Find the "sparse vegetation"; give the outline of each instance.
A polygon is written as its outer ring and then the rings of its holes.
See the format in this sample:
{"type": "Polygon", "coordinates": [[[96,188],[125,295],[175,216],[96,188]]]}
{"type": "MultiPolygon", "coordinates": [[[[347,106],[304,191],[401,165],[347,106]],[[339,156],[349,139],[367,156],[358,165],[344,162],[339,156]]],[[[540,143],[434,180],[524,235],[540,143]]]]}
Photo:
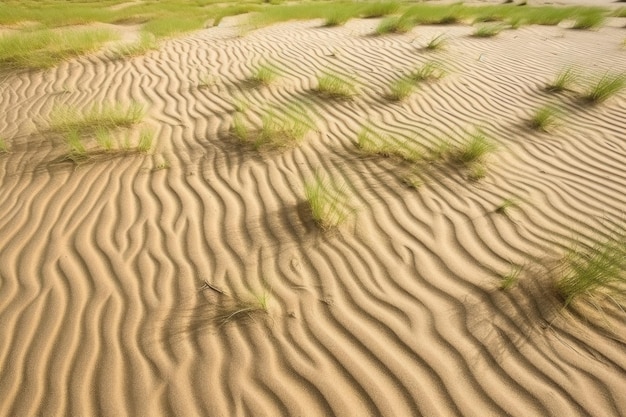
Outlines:
{"type": "Polygon", "coordinates": [[[506,274],[501,277],[500,288],[502,290],[507,290],[515,286],[519,282],[519,278],[521,273],[523,269],[521,265],[512,265],[511,270],[506,274]]]}
{"type": "Polygon", "coordinates": [[[414,81],[410,78],[406,77],[401,77],[391,82],[387,96],[388,99],[394,101],[399,101],[403,100],[407,98],[412,94],[415,89],[415,85],[414,81]]]}
{"type": "Polygon", "coordinates": [[[451,151],[451,156],[453,160],[466,165],[481,161],[487,154],[495,149],[495,145],[490,141],[482,130],[477,128],[473,132],[469,132],[461,144],[455,147],[451,151]]]}
{"type": "Polygon", "coordinates": [[[67,131],[64,137],[68,148],[66,158],[75,163],[79,163],[85,161],[88,157],[86,148],[82,140],[81,136],[79,132],[75,130],[67,131]]]}
{"type": "Polygon", "coordinates": [[[350,215],[354,212],[354,208],[350,204],[346,185],[340,186],[336,182],[326,179],[318,173],[313,180],[305,183],[305,195],[311,211],[313,218],[322,230],[328,231],[336,228],[345,222],[350,215]]]}
{"type": "Polygon", "coordinates": [[[547,85],[547,91],[553,91],[558,92],[571,89],[571,88],[578,80],[579,76],[576,70],[572,67],[568,67],[557,74],[554,80],[547,85]]]}
{"type": "Polygon", "coordinates": [[[349,99],[353,97],[358,93],[354,79],[348,78],[339,74],[328,72],[318,76],[317,81],[317,86],[316,90],[320,95],[331,98],[340,99],[349,99]]]}
{"type": "Polygon", "coordinates": [[[138,144],[136,148],[139,152],[145,153],[149,152],[152,148],[154,135],[153,131],[145,129],[140,132],[139,140],[138,144]]]}
{"type": "Polygon", "coordinates": [[[428,50],[439,50],[444,49],[447,43],[447,39],[443,34],[439,34],[431,39],[424,47],[428,50]]]}
{"type": "Polygon", "coordinates": [[[421,66],[417,68],[410,73],[409,78],[415,82],[419,82],[433,80],[441,78],[445,76],[445,71],[443,67],[440,63],[434,61],[430,61],[425,63],[421,66]]]}
{"type": "Polygon", "coordinates": [[[280,73],[280,70],[276,66],[269,64],[261,64],[253,70],[252,74],[249,79],[252,83],[265,86],[269,85],[276,80],[280,73]]]}
{"type": "Polygon", "coordinates": [[[4,153],[8,153],[10,149],[6,141],[3,137],[0,137],[0,154],[4,153]]]}
{"type": "Polygon", "coordinates": [[[128,106],[118,103],[106,103],[102,105],[95,105],[85,112],[75,107],[61,107],[54,109],[51,115],[51,124],[53,129],[59,131],[94,131],[98,129],[105,129],[119,127],[129,127],[141,121],[144,112],[142,105],[136,102],[131,102],[128,106]]]}
{"type": "Polygon", "coordinates": [[[119,59],[143,55],[150,51],[158,48],[158,43],[154,35],[150,33],[141,33],[140,37],[137,41],[130,43],[124,44],[119,46],[113,50],[113,54],[114,58],[119,59]]]}
{"type": "Polygon", "coordinates": [[[533,129],[540,130],[546,132],[557,125],[558,125],[561,112],[559,109],[552,105],[545,105],[535,110],[530,120],[530,125],[533,129]]]}
{"type": "Polygon", "coordinates": [[[584,14],[577,17],[573,27],[575,29],[595,29],[600,27],[604,24],[605,18],[603,14],[588,13],[590,14],[584,14]]]}
{"type": "Polygon", "coordinates": [[[591,83],[584,95],[584,99],[592,103],[598,103],[606,101],[609,98],[618,93],[626,87],[626,73],[612,74],[608,72],[591,83]]]}
{"type": "Polygon", "coordinates": [[[499,34],[504,28],[504,26],[500,24],[495,25],[493,24],[488,24],[484,25],[478,25],[473,33],[473,37],[484,38],[489,37],[493,37],[499,34]]]}
{"type": "Polygon", "coordinates": [[[406,33],[410,31],[415,25],[409,20],[401,17],[396,16],[392,16],[384,19],[380,23],[375,30],[377,35],[382,35],[392,33],[406,33]]]}
{"type": "Polygon", "coordinates": [[[519,203],[517,199],[513,198],[506,198],[495,208],[494,212],[500,214],[507,214],[508,211],[512,208],[518,207],[519,203]]]}
{"type": "Polygon", "coordinates": [[[364,127],[358,135],[357,140],[357,144],[360,150],[366,155],[372,156],[395,157],[406,161],[414,163],[423,161],[423,153],[419,147],[412,143],[407,141],[401,141],[394,137],[377,132],[368,127],[364,127]]]}
{"type": "Polygon", "coordinates": [[[472,164],[469,168],[468,175],[468,179],[471,181],[478,181],[486,177],[487,173],[487,169],[485,165],[481,163],[474,163],[476,164],[472,164]]]}
{"type": "Polygon", "coordinates": [[[578,299],[585,299],[593,303],[598,298],[604,297],[611,300],[619,305],[623,305],[626,288],[626,235],[622,234],[612,235],[609,239],[597,241],[589,246],[578,244],[568,250],[562,261],[559,270],[559,277],[556,283],[556,287],[563,300],[566,307],[578,299]]]}
{"type": "Polygon", "coordinates": [[[210,289],[218,294],[220,298],[211,311],[210,319],[219,327],[236,322],[245,322],[261,315],[267,315],[269,312],[269,304],[271,297],[271,291],[265,288],[260,293],[252,293],[248,296],[231,295],[219,288],[205,281],[205,288],[210,289]]]}

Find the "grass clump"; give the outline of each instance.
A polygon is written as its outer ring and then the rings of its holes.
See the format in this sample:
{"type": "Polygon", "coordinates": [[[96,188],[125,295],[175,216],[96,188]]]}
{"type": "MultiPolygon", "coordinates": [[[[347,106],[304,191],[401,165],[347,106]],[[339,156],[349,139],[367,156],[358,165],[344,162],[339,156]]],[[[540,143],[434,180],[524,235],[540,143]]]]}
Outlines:
{"type": "Polygon", "coordinates": [[[597,79],[597,81],[591,83],[584,95],[584,99],[594,104],[606,101],[607,99],[621,91],[626,87],[626,73],[614,74],[607,73],[597,79]]]}
{"type": "Polygon", "coordinates": [[[597,13],[587,13],[577,17],[573,26],[573,29],[595,29],[601,27],[604,23],[605,19],[604,15],[597,13]]]}
{"type": "Polygon", "coordinates": [[[8,145],[3,137],[0,137],[0,154],[4,153],[8,153],[10,150],[8,145]]]}
{"type": "Polygon", "coordinates": [[[152,33],[141,33],[140,37],[137,41],[127,44],[121,45],[114,49],[113,54],[114,58],[119,59],[143,55],[150,51],[158,48],[158,44],[156,38],[152,33]]]}
{"type": "Polygon", "coordinates": [[[568,90],[576,83],[579,77],[577,72],[574,68],[570,67],[563,70],[557,74],[553,81],[548,84],[546,88],[548,91],[552,91],[557,92],[568,90]]]}
{"type": "Polygon", "coordinates": [[[523,268],[519,265],[512,265],[511,270],[506,274],[502,276],[499,288],[502,290],[507,290],[516,286],[519,281],[520,276],[523,268]]]}
{"type": "Polygon", "coordinates": [[[279,69],[273,65],[267,64],[261,64],[253,70],[252,74],[249,78],[250,82],[254,84],[267,86],[276,80],[280,73],[279,69]]]}
{"type": "Polygon", "coordinates": [[[441,78],[445,76],[445,71],[443,67],[440,63],[433,61],[429,61],[414,70],[409,74],[409,78],[415,82],[418,82],[434,80],[441,78]]]}
{"type": "Polygon", "coordinates": [[[320,95],[331,98],[340,99],[349,99],[353,97],[358,93],[354,79],[349,79],[341,75],[334,73],[325,73],[317,77],[317,86],[316,90],[320,95]]]}
{"type": "Polygon", "coordinates": [[[499,24],[495,25],[478,25],[472,35],[473,36],[478,38],[482,38],[493,37],[499,34],[503,30],[504,26],[499,24]]]}
{"type": "Polygon", "coordinates": [[[393,33],[407,33],[416,25],[410,20],[402,17],[394,16],[386,18],[376,27],[375,32],[377,35],[381,35],[393,33]]]}
{"type": "Polygon", "coordinates": [[[152,148],[154,135],[154,132],[150,130],[145,129],[140,132],[139,139],[136,149],[139,152],[145,153],[149,152],[152,148]]]}
{"type": "Polygon", "coordinates": [[[454,161],[467,165],[482,161],[487,154],[495,150],[495,145],[489,140],[484,132],[480,129],[476,129],[474,132],[468,133],[463,142],[451,150],[451,156],[454,161]]]}
{"type": "Polygon", "coordinates": [[[71,130],[66,133],[64,137],[67,147],[66,159],[70,160],[75,163],[81,163],[89,158],[86,148],[82,140],[80,132],[75,130],[71,130]]]}
{"type": "Polygon", "coordinates": [[[144,113],[142,105],[136,102],[131,102],[128,106],[118,103],[106,103],[102,105],[96,105],[87,111],[83,111],[74,107],[62,107],[54,109],[51,115],[51,122],[53,130],[62,131],[86,131],[119,127],[129,127],[141,121],[144,113]]]}
{"type": "Polygon", "coordinates": [[[50,68],[65,60],[83,55],[98,49],[106,42],[115,39],[116,35],[112,31],[94,28],[77,30],[73,29],[67,29],[23,31],[16,33],[4,35],[0,35],[0,66],[12,69],[43,69],[50,68]]]}
{"type": "Polygon", "coordinates": [[[591,246],[585,247],[578,245],[568,250],[562,262],[561,276],[556,283],[556,287],[563,300],[566,307],[579,298],[591,300],[599,296],[607,297],[618,303],[623,304],[626,287],[626,236],[621,234],[602,241],[594,242],[591,246]]]}
{"type": "Polygon", "coordinates": [[[379,133],[368,127],[364,127],[357,137],[357,145],[362,152],[366,155],[371,156],[396,157],[409,162],[416,163],[423,160],[423,153],[413,144],[406,141],[400,141],[393,137],[379,133]]]}
{"type": "Polygon", "coordinates": [[[361,16],[364,18],[377,18],[389,15],[397,12],[400,7],[399,3],[395,1],[379,1],[377,2],[370,3],[361,11],[361,16]]]}
{"type": "Polygon", "coordinates": [[[546,105],[539,108],[535,110],[530,120],[530,124],[531,128],[542,131],[547,132],[553,127],[557,126],[559,122],[560,110],[554,106],[550,105],[546,105]]]}
{"type": "Polygon", "coordinates": [[[496,213],[505,215],[511,208],[515,208],[519,206],[519,203],[517,199],[513,198],[506,198],[495,208],[494,212],[496,213]]]}
{"type": "Polygon", "coordinates": [[[447,38],[443,35],[445,34],[439,34],[431,39],[425,46],[425,49],[430,50],[440,50],[444,49],[447,43],[447,38]]]}
{"type": "Polygon", "coordinates": [[[346,186],[340,186],[336,183],[323,177],[319,174],[316,174],[314,179],[305,183],[305,196],[311,210],[312,216],[315,221],[322,230],[326,231],[334,229],[343,224],[355,209],[350,204],[346,186]]]}
{"type": "Polygon", "coordinates": [[[415,89],[415,83],[411,78],[407,77],[402,77],[391,82],[389,87],[389,91],[387,94],[387,98],[392,101],[401,101],[407,98],[412,94],[415,89]]]}

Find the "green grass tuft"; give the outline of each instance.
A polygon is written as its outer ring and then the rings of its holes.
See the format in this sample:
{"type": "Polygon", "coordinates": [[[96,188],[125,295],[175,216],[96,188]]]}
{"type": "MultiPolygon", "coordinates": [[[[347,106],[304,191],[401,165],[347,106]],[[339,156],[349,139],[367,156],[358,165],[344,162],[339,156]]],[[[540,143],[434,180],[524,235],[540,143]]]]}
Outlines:
{"type": "Polygon", "coordinates": [[[72,130],[66,132],[64,136],[67,146],[66,158],[77,164],[86,161],[89,157],[85,146],[82,140],[80,132],[76,130],[72,130]]]}
{"type": "Polygon", "coordinates": [[[473,132],[469,133],[462,143],[451,150],[451,156],[454,161],[467,165],[482,161],[487,154],[495,150],[495,145],[489,140],[484,132],[480,129],[477,129],[473,132]]]}
{"type": "Polygon", "coordinates": [[[0,154],[4,153],[8,153],[10,150],[10,149],[6,141],[3,137],[0,137],[0,154]]]}
{"type": "Polygon", "coordinates": [[[626,87],[626,74],[622,73],[618,74],[611,74],[607,72],[602,76],[600,77],[588,87],[587,91],[584,95],[585,100],[595,104],[596,103],[604,102],[612,96],[618,93],[626,87]]]}
{"type": "Polygon", "coordinates": [[[144,113],[142,105],[136,102],[133,102],[126,107],[120,103],[106,103],[102,105],[96,105],[86,111],[82,111],[74,107],[62,107],[54,109],[51,115],[51,124],[53,129],[59,131],[94,131],[100,129],[104,129],[120,127],[129,127],[141,121],[144,113]]]}
{"type": "Polygon", "coordinates": [[[361,13],[361,17],[366,18],[377,18],[389,15],[394,13],[398,11],[400,7],[399,3],[395,1],[378,1],[367,4],[364,8],[361,13]]]}
{"type": "Polygon", "coordinates": [[[355,210],[350,204],[346,186],[340,186],[333,181],[326,179],[318,174],[316,174],[314,180],[305,183],[305,196],[311,210],[312,216],[321,229],[326,231],[334,229],[342,225],[355,210]]]}
{"type": "Polygon", "coordinates": [[[399,101],[403,100],[407,98],[412,94],[415,89],[415,83],[411,78],[403,77],[392,81],[389,87],[389,91],[387,95],[387,98],[392,101],[399,101]]]}
{"type": "Polygon", "coordinates": [[[533,129],[540,130],[546,132],[559,124],[559,118],[561,111],[557,108],[551,105],[547,105],[536,109],[532,116],[530,120],[530,125],[533,129]]]}
{"type": "Polygon", "coordinates": [[[569,249],[562,262],[561,276],[556,283],[557,290],[562,297],[566,307],[579,298],[590,300],[598,296],[609,297],[615,301],[623,301],[626,289],[626,235],[617,235],[603,241],[598,241],[587,247],[579,245],[569,249]]]}
{"type": "Polygon", "coordinates": [[[440,63],[434,61],[430,61],[425,63],[421,66],[417,68],[410,73],[409,78],[415,82],[418,82],[434,80],[441,78],[445,76],[445,71],[443,67],[440,63]]]}
{"type": "Polygon", "coordinates": [[[547,85],[546,90],[551,91],[558,92],[568,90],[576,83],[579,77],[577,72],[574,68],[570,67],[563,70],[557,74],[554,80],[547,85]]]}
{"type": "Polygon", "coordinates": [[[417,163],[424,160],[423,152],[414,144],[407,141],[401,141],[393,137],[379,133],[368,127],[364,127],[357,137],[357,144],[362,153],[369,156],[373,156],[394,157],[399,158],[408,162],[417,163]]]}
{"type": "Polygon", "coordinates": [[[143,55],[150,51],[158,48],[158,43],[155,36],[150,33],[141,33],[140,38],[136,41],[132,43],[124,44],[119,46],[113,50],[113,55],[115,59],[120,59],[137,56],[143,55]]]}
{"type": "Polygon", "coordinates": [[[140,132],[139,141],[136,150],[139,152],[145,153],[149,152],[152,148],[154,135],[154,132],[150,130],[145,129],[140,132]]]}
{"type": "Polygon", "coordinates": [[[276,66],[268,64],[261,64],[253,70],[252,74],[249,79],[252,83],[267,86],[274,82],[280,74],[280,70],[276,66]]]}
{"type": "Polygon", "coordinates": [[[504,26],[500,24],[495,25],[492,24],[488,25],[481,25],[477,26],[472,36],[476,37],[481,38],[493,37],[499,34],[504,28],[504,26]]]}
{"type": "Polygon", "coordinates": [[[317,86],[316,90],[320,95],[331,98],[342,99],[349,99],[355,96],[358,92],[354,80],[335,73],[325,73],[317,77],[317,86]]]}
{"type": "Polygon", "coordinates": [[[394,16],[383,19],[379,24],[375,30],[376,35],[381,35],[393,33],[406,33],[410,31],[415,25],[415,24],[408,19],[405,19],[401,17],[394,16]]]}
{"type": "Polygon", "coordinates": [[[595,13],[587,13],[577,17],[573,26],[574,29],[595,29],[600,27],[605,23],[605,18],[603,14],[595,13]]]}
{"type": "Polygon", "coordinates": [[[512,265],[511,270],[506,274],[501,277],[500,288],[502,290],[507,290],[512,288],[517,285],[521,273],[523,269],[521,265],[512,265]]]}
{"type": "Polygon", "coordinates": [[[444,34],[439,34],[431,39],[425,46],[425,49],[430,50],[440,50],[444,49],[447,43],[447,39],[444,34]]]}

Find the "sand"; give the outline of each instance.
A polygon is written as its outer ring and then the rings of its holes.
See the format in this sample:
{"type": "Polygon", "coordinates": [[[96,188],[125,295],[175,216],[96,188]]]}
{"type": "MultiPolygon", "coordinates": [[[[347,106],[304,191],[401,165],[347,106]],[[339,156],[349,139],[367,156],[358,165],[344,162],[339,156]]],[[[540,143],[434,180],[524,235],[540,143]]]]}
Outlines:
{"type": "Polygon", "coordinates": [[[573,93],[549,94],[542,88],[559,71],[570,64],[589,74],[626,69],[625,22],[617,20],[598,31],[576,31],[561,27],[525,27],[488,39],[473,39],[471,26],[418,27],[406,35],[371,37],[378,20],[351,20],[345,27],[321,28],[319,21],[286,23],[242,34],[232,18],[215,27],[164,43],[160,49],[122,62],[100,54],[71,61],[44,72],[2,73],[0,88],[0,131],[12,150],[0,157],[0,415],[5,416],[575,416],[626,416],[626,327],[623,314],[561,311],[545,267],[576,239],[589,240],[623,221],[626,204],[626,93],[597,106],[584,105],[573,93]],[[156,132],[153,153],[107,158],[77,166],[62,160],[67,148],[59,135],[48,128],[53,107],[64,103],[82,108],[113,100],[144,103],[147,113],[141,125],[156,132]],[[427,168],[417,174],[423,183],[417,190],[403,184],[407,164],[391,159],[362,156],[356,147],[356,135],[367,121],[382,130],[427,144],[478,125],[499,145],[487,162],[487,177],[473,183],[464,171],[448,167],[427,168]],[[246,121],[258,125],[266,108],[296,100],[307,101],[317,129],[294,149],[258,151],[237,143],[229,134],[237,101],[249,103],[246,121]],[[321,233],[307,208],[302,185],[318,171],[348,186],[356,209],[350,220],[334,233],[321,233]],[[449,72],[444,79],[424,84],[405,102],[391,103],[383,98],[390,80],[429,60],[441,61],[449,72]],[[328,69],[357,76],[360,92],[353,101],[326,100],[312,93],[318,73],[328,69]],[[550,133],[535,132],[526,125],[532,110],[551,101],[565,106],[565,121],[550,133]],[[273,86],[253,88],[243,82],[254,65],[274,61],[284,72],[273,86]],[[266,294],[269,312],[237,313],[232,304],[266,294]],[[514,264],[525,266],[517,287],[501,292],[500,279],[514,264]],[[450,39],[446,51],[428,52],[421,47],[441,32],[450,39]],[[507,198],[518,202],[503,214],[495,210],[507,198]],[[210,73],[215,85],[199,85],[210,73]]]}

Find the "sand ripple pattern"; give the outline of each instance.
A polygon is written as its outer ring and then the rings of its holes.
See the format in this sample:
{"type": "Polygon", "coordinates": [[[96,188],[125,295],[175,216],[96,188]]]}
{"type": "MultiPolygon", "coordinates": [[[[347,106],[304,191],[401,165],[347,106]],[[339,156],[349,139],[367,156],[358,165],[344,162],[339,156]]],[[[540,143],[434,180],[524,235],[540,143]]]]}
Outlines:
{"type": "Polygon", "coordinates": [[[365,20],[330,29],[313,22],[283,24],[240,35],[236,27],[222,26],[166,42],[160,50],[123,62],[94,55],[45,72],[7,75],[0,84],[0,130],[13,152],[0,155],[0,360],[0,415],[7,416],[544,416],[626,416],[626,344],[623,318],[608,317],[613,332],[559,312],[542,277],[530,276],[512,292],[498,292],[499,277],[514,264],[530,264],[546,256],[557,256],[574,236],[591,236],[623,221],[626,204],[626,98],[623,94],[594,109],[565,94],[556,98],[541,90],[546,81],[566,65],[608,69],[626,68],[626,54],[618,50],[619,28],[606,28],[596,33],[536,27],[504,32],[495,39],[472,39],[469,26],[421,27],[404,36],[371,37],[377,20],[365,20]],[[57,162],[65,150],[61,139],[48,130],[48,114],[57,105],[89,106],[111,100],[143,102],[148,110],[144,123],[156,132],[156,150],[150,156],[131,156],[75,167],[57,162]],[[395,161],[360,157],[355,136],[366,121],[380,129],[427,145],[478,124],[500,144],[486,179],[474,184],[455,171],[424,171],[425,184],[416,191],[404,186],[395,161]],[[306,102],[317,127],[300,146],[280,152],[254,151],[234,142],[229,133],[237,107],[246,104],[245,119],[258,125],[267,107],[306,102]],[[336,234],[320,234],[305,207],[303,183],[319,170],[349,185],[357,211],[352,222],[336,234]],[[449,76],[424,85],[405,103],[389,103],[383,97],[391,80],[432,59],[445,63],[449,76]],[[360,96],[349,102],[325,100],[312,93],[317,73],[333,71],[358,78],[360,96]],[[539,134],[525,127],[531,109],[558,99],[568,111],[564,125],[552,134],[539,134]],[[223,304],[269,293],[269,314],[224,322],[216,314],[223,304]],[[282,68],[282,77],[271,87],[252,87],[245,81],[255,65],[269,61],[282,68]],[[445,32],[450,41],[447,50],[433,53],[421,48],[428,39],[445,32]],[[507,197],[521,202],[504,216],[494,210],[507,197]],[[170,168],[155,170],[159,160],[168,160],[170,168]]]}

